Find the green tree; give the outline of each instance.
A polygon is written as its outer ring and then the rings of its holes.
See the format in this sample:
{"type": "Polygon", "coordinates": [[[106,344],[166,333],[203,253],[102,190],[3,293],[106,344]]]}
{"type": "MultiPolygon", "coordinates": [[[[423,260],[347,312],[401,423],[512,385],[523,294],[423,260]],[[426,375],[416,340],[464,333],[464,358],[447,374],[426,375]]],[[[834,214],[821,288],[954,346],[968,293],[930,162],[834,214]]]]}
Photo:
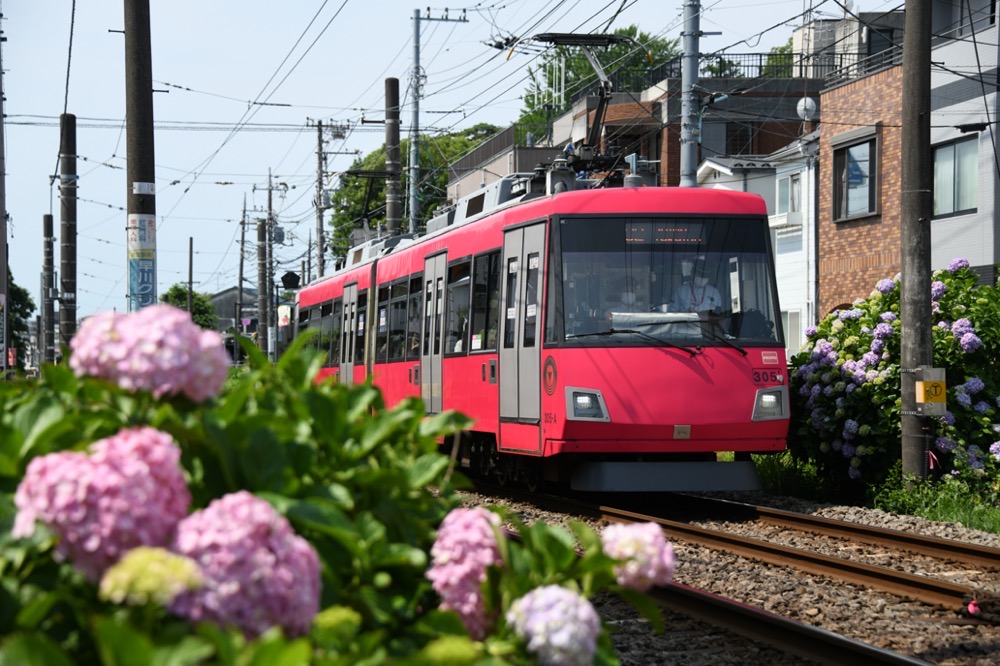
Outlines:
{"type": "Polygon", "coordinates": [[[790,36],[786,44],[771,49],[761,73],[762,76],[777,78],[792,78],[794,69],[793,66],[794,62],[793,41],[790,36]]]}
{"type": "MultiPolygon", "coordinates": [[[[549,121],[570,109],[570,96],[597,80],[597,75],[581,48],[558,46],[547,51],[541,58],[539,66],[529,71],[530,83],[523,99],[523,106],[518,122],[522,134],[518,141],[525,141],[528,132],[539,138],[546,136],[549,121]],[[565,83],[564,94],[560,95],[560,87],[565,83]]],[[[642,84],[652,70],[679,55],[677,39],[662,39],[640,31],[636,25],[615,30],[614,35],[630,37],[644,47],[639,49],[635,43],[624,42],[604,49],[594,49],[594,54],[610,77],[617,79],[623,89],[636,87],[642,84]]]]}
{"type": "Polygon", "coordinates": [[[28,325],[36,307],[28,291],[16,284],[8,267],[8,297],[9,309],[6,322],[9,327],[8,340],[8,346],[13,347],[17,350],[16,367],[23,371],[31,343],[28,325]]]}
{"type": "Polygon", "coordinates": [[[710,75],[715,78],[743,78],[744,74],[737,62],[726,58],[719,57],[714,60],[702,65],[701,69],[702,73],[710,75]]]}
{"type": "MultiPolygon", "coordinates": [[[[192,295],[192,320],[203,329],[215,330],[218,322],[218,318],[211,300],[211,295],[194,291],[192,295]]],[[[169,304],[186,311],[188,310],[188,286],[178,283],[170,287],[160,298],[161,302],[169,304]]]]}
{"type": "MultiPolygon", "coordinates": [[[[446,200],[449,165],[491,136],[500,131],[498,127],[488,124],[478,124],[473,127],[433,137],[421,136],[419,161],[421,177],[419,190],[420,218],[426,220],[446,200]]],[[[385,223],[385,178],[344,174],[331,197],[333,212],[329,223],[333,226],[331,251],[334,257],[344,256],[350,244],[349,239],[351,232],[357,227],[367,227],[372,233],[385,223]]],[[[353,171],[385,171],[385,151],[383,146],[355,161],[349,168],[353,171]]],[[[401,192],[404,202],[408,202],[409,176],[409,140],[402,140],[400,151],[402,159],[401,192]]],[[[404,219],[401,224],[405,230],[408,205],[404,205],[404,219]]]]}

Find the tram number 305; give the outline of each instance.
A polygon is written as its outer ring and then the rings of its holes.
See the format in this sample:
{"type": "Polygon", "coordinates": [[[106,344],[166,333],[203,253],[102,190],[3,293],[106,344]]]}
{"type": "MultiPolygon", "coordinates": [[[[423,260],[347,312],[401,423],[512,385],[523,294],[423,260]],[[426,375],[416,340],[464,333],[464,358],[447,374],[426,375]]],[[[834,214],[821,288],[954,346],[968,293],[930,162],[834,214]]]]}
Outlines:
{"type": "Polygon", "coordinates": [[[778,369],[752,369],[752,376],[753,382],[759,384],[780,383],[784,380],[781,373],[778,369]]]}

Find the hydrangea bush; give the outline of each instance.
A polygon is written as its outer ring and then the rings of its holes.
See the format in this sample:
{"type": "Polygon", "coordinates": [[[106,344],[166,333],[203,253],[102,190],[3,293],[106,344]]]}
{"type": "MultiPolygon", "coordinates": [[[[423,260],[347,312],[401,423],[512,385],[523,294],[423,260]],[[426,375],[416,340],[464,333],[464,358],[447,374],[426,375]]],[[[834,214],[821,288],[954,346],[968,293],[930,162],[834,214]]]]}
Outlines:
{"type": "Polygon", "coordinates": [[[437,443],[471,425],[465,417],[451,412],[428,417],[417,398],[388,409],[376,388],[315,381],[322,359],[302,337],[274,364],[244,340],[250,365],[228,379],[221,340],[196,328],[185,312],[161,305],[128,315],[97,316],[83,322],[65,365],[43,367],[41,378],[0,384],[0,662],[34,665],[85,663],[558,664],[617,664],[608,634],[588,600],[601,591],[618,592],[662,628],[659,613],[642,590],[670,580],[673,554],[659,529],[647,527],[596,533],[586,526],[524,525],[514,517],[482,508],[462,509],[454,491],[463,481],[437,443]]]}
{"type": "MultiPolygon", "coordinates": [[[[809,329],[803,351],[791,359],[791,383],[794,427],[789,440],[792,453],[812,459],[842,481],[876,483],[883,481],[900,454],[900,288],[898,278],[879,280],[869,297],[826,316],[818,326],[809,329]]],[[[931,427],[928,464],[933,475],[958,478],[997,493],[1000,468],[1000,376],[996,372],[997,355],[1000,351],[1000,293],[996,285],[980,285],[967,260],[955,259],[945,269],[934,271],[929,295],[932,312],[933,366],[946,368],[947,414],[928,420],[931,427]]]]}

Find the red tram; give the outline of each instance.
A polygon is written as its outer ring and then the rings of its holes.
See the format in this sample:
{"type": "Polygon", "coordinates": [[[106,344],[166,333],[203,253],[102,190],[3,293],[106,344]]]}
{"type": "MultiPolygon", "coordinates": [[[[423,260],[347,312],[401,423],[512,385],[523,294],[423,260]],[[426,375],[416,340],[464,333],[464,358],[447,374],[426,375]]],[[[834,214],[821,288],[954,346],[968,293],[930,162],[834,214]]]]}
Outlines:
{"type": "Polygon", "coordinates": [[[789,409],[785,356],[765,204],[757,195],[717,190],[655,187],[592,188],[558,165],[549,171],[508,176],[458,201],[452,210],[430,221],[424,235],[387,237],[352,249],[343,267],[300,290],[297,305],[298,330],[319,329],[315,341],[329,356],[323,374],[344,383],[374,382],[390,405],[407,396],[421,396],[429,413],[456,409],[475,420],[471,431],[459,437],[460,461],[474,472],[494,475],[501,480],[558,481],[580,490],[698,490],[754,488],[758,479],[748,454],[783,451],[786,443],[789,409]],[[735,461],[719,462],[717,452],[735,452],[735,461]]]}

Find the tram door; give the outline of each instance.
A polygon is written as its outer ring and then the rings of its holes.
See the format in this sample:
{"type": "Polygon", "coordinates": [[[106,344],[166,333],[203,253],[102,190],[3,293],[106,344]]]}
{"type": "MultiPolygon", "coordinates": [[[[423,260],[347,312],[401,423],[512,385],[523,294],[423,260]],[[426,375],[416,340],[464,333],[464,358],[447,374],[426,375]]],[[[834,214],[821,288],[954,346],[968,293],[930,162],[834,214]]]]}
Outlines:
{"type": "Polygon", "coordinates": [[[500,448],[541,452],[540,425],[540,378],[541,332],[540,324],[545,230],[545,223],[531,225],[510,230],[505,233],[501,270],[502,280],[502,323],[499,356],[500,428],[500,448]]]}
{"type": "Polygon", "coordinates": [[[427,413],[440,413],[442,409],[442,335],[444,300],[444,286],[447,270],[447,256],[445,251],[425,258],[423,294],[423,315],[420,364],[420,377],[421,393],[427,413]]]}
{"type": "Polygon", "coordinates": [[[350,385],[354,383],[354,371],[355,345],[362,344],[357,335],[358,319],[358,296],[357,283],[345,286],[343,300],[340,353],[340,368],[339,379],[340,383],[350,385]]]}

